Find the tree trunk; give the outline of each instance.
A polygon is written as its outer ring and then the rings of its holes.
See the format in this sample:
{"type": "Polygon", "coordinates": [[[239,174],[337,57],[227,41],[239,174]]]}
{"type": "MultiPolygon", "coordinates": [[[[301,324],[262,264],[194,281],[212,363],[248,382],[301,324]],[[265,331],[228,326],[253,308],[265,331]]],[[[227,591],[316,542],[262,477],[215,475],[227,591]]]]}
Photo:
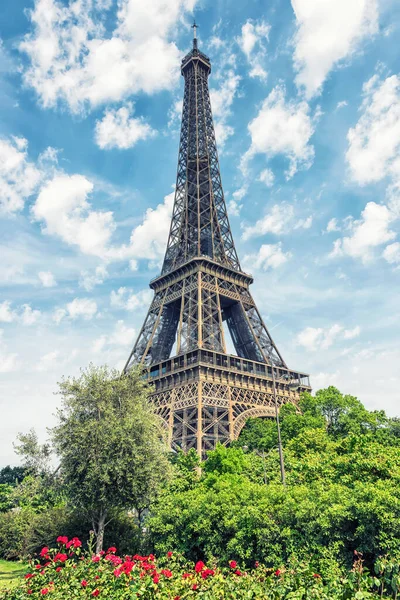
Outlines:
{"type": "Polygon", "coordinates": [[[105,526],[106,515],[106,511],[101,511],[99,517],[98,525],[97,529],[96,538],[96,554],[98,554],[102,551],[103,547],[104,534],[105,526]]]}

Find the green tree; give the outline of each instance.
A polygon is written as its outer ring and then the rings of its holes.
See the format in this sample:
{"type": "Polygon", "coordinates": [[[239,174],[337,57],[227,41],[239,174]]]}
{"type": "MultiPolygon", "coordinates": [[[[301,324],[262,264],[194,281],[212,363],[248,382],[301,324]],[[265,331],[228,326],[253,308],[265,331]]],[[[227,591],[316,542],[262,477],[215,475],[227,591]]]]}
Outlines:
{"type": "Polygon", "coordinates": [[[0,470],[0,484],[4,484],[15,485],[21,482],[27,473],[27,470],[23,467],[19,466],[15,467],[10,467],[12,466],[8,465],[0,470]]]}
{"type": "Polygon", "coordinates": [[[36,475],[49,472],[50,467],[51,447],[49,443],[40,444],[36,431],[32,428],[28,433],[19,433],[17,436],[17,441],[14,445],[14,450],[16,454],[22,457],[23,467],[27,470],[36,475]]]}
{"type": "Polygon", "coordinates": [[[62,406],[58,411],[58,424],[52,429],[51,434],[55,449],[60,459],[61,475],[67,485],[68,493],[74,505],[89,516],[97,539],[96,552],[102,549],[105,526],[117,512],[125,509],[136,510],[140,521],[143,514],[157,494],[168,476],[168,463],[161,425],[148,400],[149,388],[143,379],[139,370],[134,370],[122,378],[116,370],[91,365],[77,378],[64,379],[58,386],[62,399],[62,406]]]}

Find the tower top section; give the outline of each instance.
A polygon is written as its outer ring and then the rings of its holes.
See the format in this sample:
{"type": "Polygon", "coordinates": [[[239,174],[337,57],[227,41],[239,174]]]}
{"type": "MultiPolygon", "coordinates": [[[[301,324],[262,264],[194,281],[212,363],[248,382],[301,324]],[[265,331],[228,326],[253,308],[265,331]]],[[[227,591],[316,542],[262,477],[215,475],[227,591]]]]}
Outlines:
{"type": "Polygon", "coordinates": [[[211,71],[211,63],[209,57],[204,54],[198,50],[197,30],[199,26],[198,26],[194,20],[192,27],[193,31],[193,47],[191,51],[184,57],[182,61],[181,68],[182,75],[186,76],[185,75],[195,63],[202,67],[209,74],[211,71]]]}

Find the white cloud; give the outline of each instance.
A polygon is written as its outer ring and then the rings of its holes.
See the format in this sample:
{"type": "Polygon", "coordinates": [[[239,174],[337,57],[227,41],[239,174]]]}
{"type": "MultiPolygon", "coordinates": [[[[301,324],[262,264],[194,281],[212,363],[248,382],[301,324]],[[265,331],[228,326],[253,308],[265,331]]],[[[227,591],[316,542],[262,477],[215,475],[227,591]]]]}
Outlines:
{"type": "Polygon", "coordinates": [[[249,19],[242,27],[241,32],[241,36],[236,40],[247,59],[251,68],[250,73],[250,77],[257,77],[265,81],[267,77],[267,73],[265,69],[266,55],[266,49],[265,44],[268,40],[269,34],[271,27],[263,21],[259,22],[254,22],[249,19]]]}
{"type": "Polygon", "coordinates": [[[252,268],[257,269],[261,269],[265,271],[269,269],[275,269],[287,262],[292,255],[290,252],[284,253],[282,250],[281,242],[277,244],[263,244],[256,254],[245,255],[243,262],[246,267],[251,270],[252,268]]]}
{"type": "Polygon", "coordinates": [[[274,205],[270,211],[265,216],[260,219],[252,226],[245,226],[243,230],[242,237],[243,240],[247,240],[253,237],[256,237],[264,235],[268,233],[281,234],[285,232],[292,221],[294,216],[294,210],[292,205],[285,203],[274,205]]]}
{"type": "Polygon", "coordinates": [[[51,370],[59,361],[60,355],[59,351],[52,351],[40,357],[39,361],[36,367],[37,371],[43,372],[51,370]]]}
{"type": "Polygon", "coordinates": [[[136,330],[125,325],[123,320],[119,320],[116,324],[113,332],[109,335],[104,335],[95,340],[93,344],[93,351],[96,353],[100,353],[102,351],[108,346],[131,347],[133,345],[136,334],[136,330]]]}
{"type": "Polygon", "coordinates": [[[41,312],[36,309],[32,309],[29,304],[24,304],[17,309],[13,309],[10,301],[6,300],[0,303],[0,322],[9,323],[14,322],[18,322],[24,325],[30,326],[36,323],[41,316],[41,312]]]}
{"type": "Polygon", "coordinates": [[[298,169],[307,169],[311,166],[314,156],[314,147],[309,143],[314,131],[314,126],[318,113],[312,118],[309,113],[309,107],[306,102],[293,100],[285,102],[285,88],[280,85],[275,87],[264,101],[258,115],[249,123],[248,127],[251,137],[251,146],[242,159],[242,170],[246,172],[248,161],[256,154],[260,153],[270,157],[282,155],[289,159],[289,168],[285,175],[288,179],[292,177],[298,169]]]}
{"type": "Polygon", "coordinates": [[[107,269],[105,265],[98,265],[93,273],[89,273],[88,271],[81,271],[79,285],[87,291],[91,291],[95,286],[103,283],[108,276],[107,269]]]}
{"type": "Polygon", "coordinates": [[[353,329],[346,330],[341,324],[335,324],[328,328],[321,328],[307,327],[298,334],[296,338],[296,343],[311,351],[323,350],[327,349],[340,338],[345,340],[352,339],[359,336],[361,331],[360,327],[357,326],[353,329]]]}
{"type": "Polygon", "coordinates": [[[132,117],[134,111],[132,102],[118,109],[110,109],[106,110],[101,121],[96,121],[95,136],[96,142],[99,147],[103,149],[109,149],[113,148],[126,149],[133,147],[139,140],[144,140],[155,135],[155,131],[141,118],[136,118],[132,117]]]}
{"type": "Polygon", "coordinates": [[[241,202],[248,192],[248,187],[246,183],[243,186],[233,192],[232,197],[227,205],[228,213],[232,216],[239,216],[241,210],[243,206],[241,202]]]}
{"type": "Polygon", "coordinates": [[[364,262],[370,261],[373,257],[372,249],[392,240],[396,237],[396,233],[389,229],[392,220],[392,216],[389,210],[386,206],[377,204],[370,201],[362,212],[360,220],[353,221],[351,225],[351,236],[340,238],[335,241],[330,257],[346,256],[350,256],[354,258],[359,258],[364,262]]]}
{"type": "Polygon", "coordinates": [[[85,320],[89,320],[93,318],[97,312],[97,305],[95,301],[88,298],[76,298],[65,306],[71,319],[75,319],[82,316],[85,320]]]}
{"type": "Polygon", "coordinates": [[[0,373],[6,373],[11,372],[16,370],[18,366],[18,355],[15,353],[9,353],[6,345],[3,339],[4,331],[0,328],[0,373]]]}
{"type": "Polygon", "coordinates": [[[88,198],[93,189],[93,183],[81,175],[70,175],[59,173],[42,187],[35,203],[32,208],[32,213],[36,221],[44,223],[43,231],[48,234],[57,236],[70,245],[77,245],[83,253],[103,257],[107,252],[107,247],[115,228],[112,212],[101,212],[92,210],[88,198]]]}
{"type": "Polygon", "coordinates": [[[294,58],[295,67],[298,72],[296,79],[297,86],[304,87],[308,98],[320,92],[322,85],[331,69],[340,61],[351,56],[359,48],[361,40],[378,32],[378,0],[354,0],[350,2],[346,0],[292,0],[292,5],[296,18],[298,28],[294,41],[295,45],[294,58]]]}
{"type": "Polygon", "coordinates": [[[384,249],[383,256],[388,263],[393,264],[400,264],[400,245],[399,241],[389,245],[384,249]]]}
{"type": "Polygon", "coordinates": [[[308,216],[308,217],[303,219],[299,219],[294,226],[294,229],[310,229],[312,225],[313,221],[313,217],[312,216],[308,216]]]}
{"type": "Polygon", "coordinates": [[[336,110],[340,110],[340,109],[345,107],[348,106],[348,102],[344,100],[345,101],[340,101],[337,103],[336,110]]]}
{"type": "Polygon", "coordinates": [[[361,106],[362,114],[355,127],[350,129],[347,136],[349,144],[346,156],[349,165],[352,178],[361,185],[378,181],[389,175],[395,179],[400,179],[400,163],[399,159],[400,147],[400,77],[396,75],[386,78],[383,82],[375,74],[363,87],[364,99],[361,106]]]}
{"type": "Polygon", "coordinates": [[[340,227],[339,227],[337,218],[331,218],[327,225],[326,232],[331,232],[340,231],[340,227]]]}
{"type": "Polygon", "coordinates": [[[27,140],[23,138],[14,137],[10,140],[0,139],[0,212],[7,213],[13,213],[20,210],[24,207],[25,200],[31,196],[36,190],[40,180],[41,176],[40,172],[33,163],[29,162],[27,156],[27,140]]]}
{"type": "Polygon", "coordinates": [[[53,287],[57,285],[57,283],[52,272],[48,271],[41,271],[38,273],[38,277],[43,287],[53,287]]]}
{"type": "Polygon", "coordinates": [[[267,168],[262,171],[259,176],[258,181],[262,182],[263,183],[268,187],[272,187],[272,186],[274,182],[274,174],[271,169],[267,168]]]}
{"type": "Polygon", "coordinates": [[[116,291],[111,291],[110,298],[111,306],[130,311],[137,311],[138,309],[145,308],[147,309],[154,294],[148,289],[142,290],[135,294],[133,291],[125,287],[121,287],[116,291]]]}
{"type": "Polygon", "coordinates": [[[165,197],[163,203],[158,205],[155,209],[149,208],[147,209],[142,223],[133,230],[130,239],[130,246],[122,251],[137,259],[161,260],[165,252],[169,232],[175,193],[173,192],[165,197]]]}
{"type": "Polygon", "coordinates": [[[32,31],[26,35],[19,49],[28,55],[30,64],[25,73],[25,83],[34,88],[44,107],[55,107],[59,101],[64,101],[72,112],[78,112],[89,106],[96,106],[103,103],[119,101],[132,94],[143,92],[150,94],[165,89],[171,89],[178,81],[180,53],[176,45],[168,39],[185,14],[192,11],[197,0],[123,0],[119,3],[101,2],[91,0],[62,3],[55,0],[37,0],[34,8],[29,14],[32,24],[32,31]],[[110,35],[105,26],[105,21],[111,17],[104,8],[116,7],[111,16],[115,20],[115,28],[110,35]]]}
{"type": "Polygon", "coordinates": [[[231,108],[233,101],[237,94],[240,78],[233,69],[229,69],[218,77],[220,84],[220,88],[210,88],[210,98],[214,121],[216,139],[219,149],[223,148],[227,140],[234,132],[234,128],[226,122],[232,113],[231,108]]]}

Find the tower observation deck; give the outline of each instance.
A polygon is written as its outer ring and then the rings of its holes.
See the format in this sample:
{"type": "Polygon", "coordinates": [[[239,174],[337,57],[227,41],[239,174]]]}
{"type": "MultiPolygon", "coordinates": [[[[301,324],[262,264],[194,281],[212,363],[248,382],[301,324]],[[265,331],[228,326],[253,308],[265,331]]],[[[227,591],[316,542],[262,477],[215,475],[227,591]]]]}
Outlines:
{"type": "Polygon", "coordinates": [[[175,197],[169,236],[161,274],[150,282],[154,297],[138,337],[124,369],[125,373],[135,365],[141,365],[147,378],[153,383],[152,400],[168,431],[170,447],[186,451],[194,447],[202,457],[219,442],[225,444],[237,438],[248,417],[275,417],[274,385],[279,406],[288,402],[297,404],[300,391],[310,390],[309,375],[288,368],[272,338],[249,291],[253,277],[242,271],[230,228],[221,180],[208,84],[211,67],[210,59],[198,49],[195,25],[193,47],[182,61],[181,70],[185,84],[175,197]],[[236,354],[228,354],[226,340],[226,331],[230,334],[236,354]]]}

